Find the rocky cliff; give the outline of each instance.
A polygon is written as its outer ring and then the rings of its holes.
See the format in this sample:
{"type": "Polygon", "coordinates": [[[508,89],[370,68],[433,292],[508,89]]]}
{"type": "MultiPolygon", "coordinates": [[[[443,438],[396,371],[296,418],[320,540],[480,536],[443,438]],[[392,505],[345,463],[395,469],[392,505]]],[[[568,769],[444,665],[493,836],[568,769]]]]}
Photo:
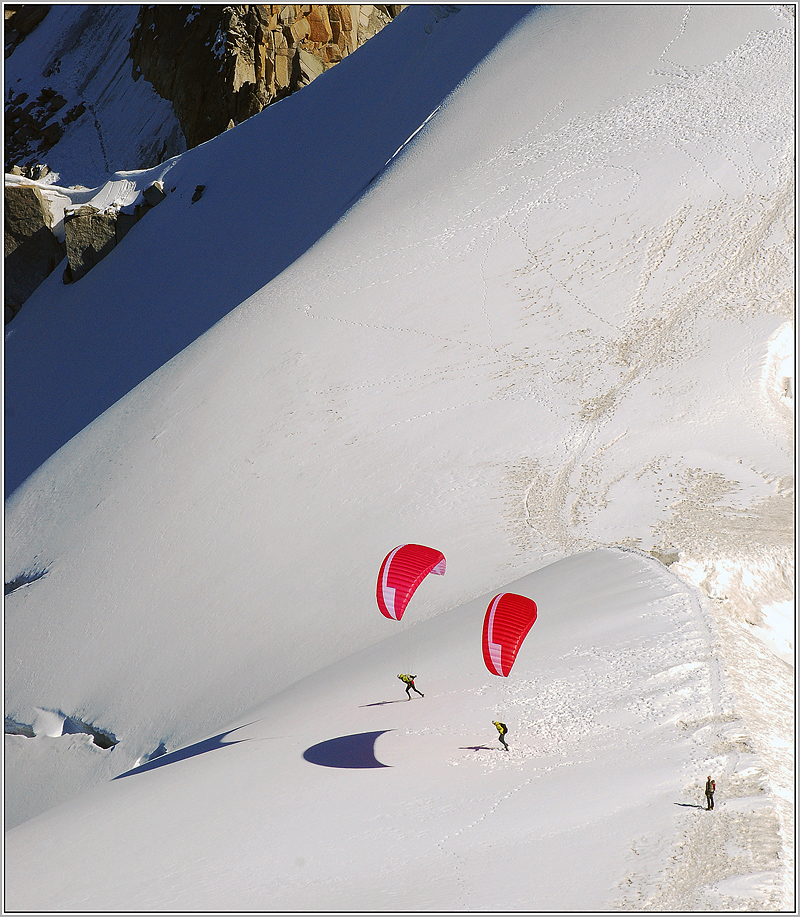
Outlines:
{"type": "Polygon", "coordinates": [[[51,210],[41,190],[35,186],[13,186],[5,186],[4,212],[4,298],[6,321],[10,320],[29,296],[54,269],[65,256],[66,250],[64,243],[60,242],[53,231],[51,210]]]}
{"type": "MultiPolygon", "coordinates": [[[[5,10],[5,172],[15,165],[26,169],[46,161],[68,131],[73,137],[81,126],[95,134],[108,170],[148,168],[158,161],[111,161],[109,130],[102,103],[109,94],[110,82],[147,81],[177,118],[184,138],[168,137],[153,146],[153,153],[166,157],[207,140],[302,87],[364,43],[397,15],[404,5],[293,5],[191,6],[166,4],[118,9],[104,5],[73,7],[74,13],[46,5],[6,5],[5,10]],[[120,45],[106,79],[96,79],[102,58],[108,55],[103,41],[120,45]]],[[[124,87],[111,94],[125,101],[130,117],[131,93],[124,87]]],[[[155,136],[162,124],[148,123],[144,129],[155,136]]]]}
{"type": "Polygon", "coordinates": [[[302,87],[364,43],[393,18],[403,7],[396,5],[310,5],[174,6],[159,5],[142,7],[131,42],[134,80],[144,76],[162,97],[171,101],[189,147],[202,143],[302,87]]]}
{"type": "MultiPolygon", "coordinates": [[[[58,182],[64,170],[88,186],[116,171],[145,169],[216,136],[304,86],[366,42],[401,11],[403,5],[205,5],[162,5],[137,7],[93,5],[82,7],[10,5],[5,6],[5,171],[40,182],[58,182]],[[88,178],[78,173],[83,155],[92,160],[88,178]]],[[[67,210],[57,233],[42,190],[5,182],[5,310],[7,322],[66,254],[70,260],[64,282],[75,281],[121,239],[115,214],[73,217],[67,210]],[[101,236],[92,238],[93,226],[101,236]]]]}

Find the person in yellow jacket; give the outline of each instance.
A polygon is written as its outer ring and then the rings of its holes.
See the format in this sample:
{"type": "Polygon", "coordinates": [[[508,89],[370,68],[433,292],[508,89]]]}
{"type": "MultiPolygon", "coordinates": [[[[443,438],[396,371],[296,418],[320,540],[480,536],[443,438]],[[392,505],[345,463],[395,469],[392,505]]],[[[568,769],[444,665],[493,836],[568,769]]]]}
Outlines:
{"type": "Polygon", "coordinates": [[[505,740],[505,735],[507,734],[508,730],[507,726],[503,723],[498,721],[492,721],[498,731],[499,735],[499,740],[507,751],[509,748],[505,740]]]}
{"type": "Polygon", "coordinates": [[[406,691],[409,701],[410,699],[410,692],[412,689],[423,698],[425,695],[416,688],[414,683],[415,675],[402,674],[398,674],[398,678],[406,684],[406,691]]]}

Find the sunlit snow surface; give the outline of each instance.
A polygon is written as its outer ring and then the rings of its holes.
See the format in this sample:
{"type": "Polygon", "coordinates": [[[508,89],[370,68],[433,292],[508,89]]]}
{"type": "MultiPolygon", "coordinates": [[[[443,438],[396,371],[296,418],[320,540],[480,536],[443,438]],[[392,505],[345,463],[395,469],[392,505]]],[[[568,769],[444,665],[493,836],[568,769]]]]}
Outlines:
{"type": "Polygon", "coordinates": [[[554,563],[509,585],[509,590],[536,597],[540,615],[508,679],[492,678],[484,668],[478,636],[489,595],[440,615],[311,676],[181,752],[166,755],[17,828],[8,835],[7,875],[36,877],[34,890],[12,880],[7,906],[88,909],[102,896],[137,911],[181,909],[332,910],[578,910],[586,908],[741,909],[780,901],[777,810],[725,680],[713,625],[697,594],[653,559],[608,548],[554,563]],[[425,696],[408,701],[395,674],[410,658],[425,696]],[[707,772],[714,773],[718,789],[715,812],[706,812],[702,790],[707,772]],[[508,753],[498,744],[491,719],[510,723],[508,753]],[[576,861],[581,864],[580,881],[570,879],[576,861]],[[80,871],[81,883],[66,881],[80,871]]]}
{"type": "Polygon", "coordinates": [[[8,438],[21,482],[6,504],[7,581],[46,571],[7,596],[6,715],[23,728],[47,710],[111,732],[120,744],[103,751],[87,735],[7,737],[7,900],[26,907],[176,908],[773,909],[793,907],[793,650],[780,608],[793,599],[793,17],[773,7],[514,7],[506,36],[454,92],[434,92],[435,63],[480,34],[485,7],[410,8],[356,53],[295,96],[169,164],[166,198],[80,283],[64,288],[51,277],[24,307],[7,338],[8,438]],[[304,171],[296,207],[310,215],[281,274],[268,240],[279,238],[267,162],[284,148],[273,129],[337,98],[337,126],[317,142],[340,172],[350,205],[304,171]],[[527,588],[541,610],[519,668],[499,696],[479,658],[480,617],[493,593],[527,588]],[[421,588],[396,637],[375,607],[375,575],[386,552],[406,541],[433,545],[447,556],[447,575],[421,588]],[[348,117],[368,137],[348,89],[390,53],[406,67],[382,102],[374,149],[348,154],[348,117]],[[427,697],[407,703],[395,673],[412,669],[427,697]],[[697,809],[708,772],[719,785],[714,814],[697,809]],[[506,759],[491,725],[499,706],[511,729],[506,759]],[[171,352],[183,330],[211,330],[171,352]],[[334,766],[343,749],[363,766],[334,766]]]}

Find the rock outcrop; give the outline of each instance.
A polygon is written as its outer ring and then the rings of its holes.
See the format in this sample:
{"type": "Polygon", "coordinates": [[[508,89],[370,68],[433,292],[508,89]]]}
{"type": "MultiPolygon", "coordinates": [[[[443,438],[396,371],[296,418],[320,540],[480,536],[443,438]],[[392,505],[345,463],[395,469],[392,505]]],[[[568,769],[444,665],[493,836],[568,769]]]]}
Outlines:
{"type": "Polygon", "coordinates": [[[73,282],[80,279],[115,247],[117,240],[117,215],[114,211],[104,212],[87,205],[76,209],[65,214],[64,224],[68,262],[64,279],[73,282]]]}
{"type": "MultiPolygon", "coordinates": [[[[161,4],[140,7],[129,43],[129,64],[133,81],[145,79],[165,101],[170,102],[188,148],[209,140],[304,86],[366,42],[403,9],[403,5],[204,5],[192,6],[161,4]]],[[[66,255],[68,259],[63,281],[76,282],[115,246],[144,211],[164,197],[163,189],[150,187],[133,214],[119,209],[99,211],[87,206],[60,213],[58,234],[40,185],[5,184],[5,293],[6,321],[10,321],[30,294],[66,255]]],[[[91,116],[102,148],[104,131],[89,97],[68,98],[45,82],[41,89],[7,89],[5,103],[6,170],[40,183],[49,170],[42,161],[76,120],[91,116]]],[[[43,22],[51,6],[5,6],[6,56],[13,65],[13,50],[43,22]]],[[[93,24],[102,27],[102,8],[87,6],[74,26],[83,36],[93,24]]],[[[41,75],[46,82],[52,80],[62,63],[55,57],[41,75]]],[[[131,169],[148,168],[154,163],[129,163],[131,169]]]]}
{"type": "Polygon", "coordinates": [[[120,242],[131,228],[147,212],[167,197],[161,182],[155,182],[142,191],[140,202],[126,209],[114,208],[100,210],[90,205],[84,205],[67,210],[63,216],[66,252],[68,262],[63,278],[65,283],[77,282],[120,242]]]}
{"type": "Polygon", "coordinates": [[[302,87],[368,40],[400,11],[403,5],[305,5],[192,6],[153,5],[142,7],[131,42],[134,79],[145,77],[162,97],[172,102],[189,147],[202,143],[302,87]]]}
{"type": "Polygon", "coordinates": [[[62,276],[64,284],[78,281],[113,249],[141,217],[167,196],[159,181],[143,189],[137,201],[125,207],[112,206],[102,210],[89,204],[71,204],[66,189],[49,190],[48,186],[24,183],[6,184],[4,197],[5,227],[4,297],[6,324],[14,317],[23,303],[66,256],[67,263],[62,276]],[[60,206],[55,203],[60,197],[60,206]]]}
{"type": "Polygon", "coordinates": [[[31,294],[54,269],[64,257],[67,247],[58,240],[52,229],[48,205],[40,190],[34,186],[16,185],[5,187],[4,214],[4,290],[5,322],[9,321],[31,294]]]}

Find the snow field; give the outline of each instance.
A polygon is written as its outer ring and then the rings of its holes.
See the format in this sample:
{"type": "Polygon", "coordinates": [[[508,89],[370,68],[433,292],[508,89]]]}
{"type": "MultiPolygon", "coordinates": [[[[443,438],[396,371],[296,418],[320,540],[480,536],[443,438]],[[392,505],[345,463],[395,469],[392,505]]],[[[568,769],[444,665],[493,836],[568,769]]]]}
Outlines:
{"type": "Polygon", "coordinates": [[[553,563],[508,587],[536,598],[540,614],[507,680],[491,679],[480,657],[480,625],[490,595],[413,626],[416,682],[426,696],[408,701],[394,674],[410,643],[399,633],[299,682],[191,750],[167,756],[14,829],[7,836],[10,906],[18,889],[39,908],[91,909],[101,900],[119,900],[134,909],[436,909],[446,900],[453,909],[579,910],[589,908],[703,909],[775,902],[780,882],[773,808],[756,755],[746,752],[745,730],[718,671],[716,637],[697,595],[657,562],[638,553],[604,549],[553,563]],[[718,780],[717,808],[713,814],[699,810],[706,772],[718,780]],[[499,746],[492,726],[499,705],[510,728],[508,753],[499,746]],[[31,893],[29,873],[58,850],[59,856],[31,893]],[[78,868],[84,880],[79,889],[63,879],[78,868]],[[147,825],[146,842],[136,826],[147,825]]]}
{"type": "Polygon", "coordinates": [[[140,167],[157,161],[158,150],[186,151],[186,144],[171,104],[160,97],[145,79],[133,80],[128,56],[128,45],[139,8],[131,4],[108,4],[100,14],[84,4],[55,5],[37,28],[35,40],[23,42],[15,51],[6,71],[6,88],[35,97],[44,74],[48,86],[58,92],[67,102],[63,113],[82,102],[88,111],[84,115],[66,126],[61,140],[42,157],[53,171],[49,177],[66,185],[80,183],[85,187],[104,183],[109,174],[135,164],[140,167]]]}
{"type": "Polygon", "coordinates": [[[9,576],[48,571],[7,597],[6,713],[23,726],[48,709],[113,732],[121,743],[103,752],[82,736],[7,737],[8,900],[53,909],[123,902],[126,908],[664,909],[778,909],[793,905],[793,668],[757,637],[794,652],[772,609],[793,598],[793,443],[788,403],[793,271],[793,26],[778,9],[765,7],[594,7],[514,8],[455,91],[433,79],[478,32],[475,6],[437,20],[412,6],[374,40],[393,45],[404,90],[388,104],[371,42],[302,92],[170,164],[167,198],[77,288],[43,284],[7,339],[9,425],[20,483],[6,505],[9,576]],[[282,199],[262,177],[287,158],[276,143],[317,106],[343,123],[334,150],[304,163],[321,184],[339,168],[341,199],[307,204],[291,231],[270,221],[282,199]],[[390,636],[374,605],[375,574],[386,551],[407,540],[433,545],[447,555],[448,575],[420,588],[409,623],[390,636]],[[530,588],[541,613],[510,682],[497,686],[481,667],[479,621],[491,595],[509,587],[530,588]],[[343,93],[354,111],[327,104],[350,76],[377,104],[343,93]],[[395,673],[411,669],[427,697],[407,702],[395,673]],[[382,138],[359,159],[338,142],[345,135],[382,138]],[[708,772],[719,786],[715,813],[698,810],[708,772]],[[499,709],[511,731],[506,755],[491,724],[499,709]],[[214,251],[216,264],[198,272],[197,253],[214,251]],[[105,782],[145,761],[139,773],[105,782]]]}

